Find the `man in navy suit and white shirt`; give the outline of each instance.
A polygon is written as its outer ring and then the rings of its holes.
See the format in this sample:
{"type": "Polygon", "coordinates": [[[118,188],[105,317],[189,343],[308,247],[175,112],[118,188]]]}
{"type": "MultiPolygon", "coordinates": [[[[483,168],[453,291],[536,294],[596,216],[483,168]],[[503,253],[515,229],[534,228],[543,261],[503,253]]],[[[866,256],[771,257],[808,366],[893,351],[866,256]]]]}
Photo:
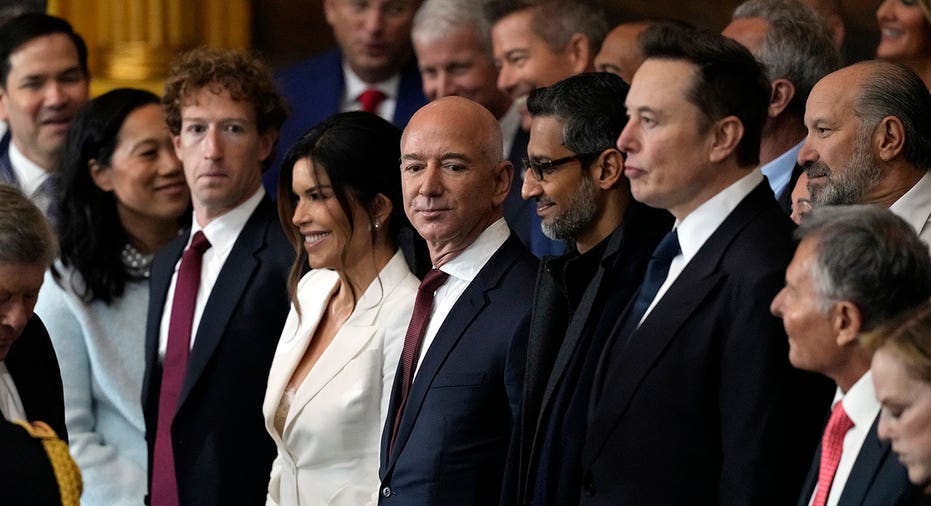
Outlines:
{"type": "Polygon", "coordinates": [[[151,267],[149,308],[146,331],[146,366],[142,398],[149,452],[150,501],[154,505],[258,504],[264,501],[275,448],[264,427],[262,408],[268,373],[289,308],[286,281],[294,253],[281,228],[275,208],[261,184],[262,171],[274,149],[279,128],[287,113],[282,98],[277,94],[271,73],[259,62],[235,52],[199,49],[182,56],[174,65],[163,98],[168,126],[190,190],[194,212],[191,229],[158,252],[151,267]],[[176,296],[189,293],[185,266],[191,252],[206,238],[207,242],[193,296],[176,296]],[[183,319],[190,324],[183,336],[176,330],[183,319]],[[185,319],[179,316],[183,309],[190,311],[185,319]]]}
{"type": "MultiPolygon", "coordinates": [[[[502,206],[511,185],[513,167],[502,156],[500,128],[494,116],[479,104],[461,97],[444,97],[425,106],[413,116],[401,139],[401,169],[405,211],[419,234],[426,240],[434,270],[425,279],[437,274],[449,277],[438,287],[422,334],[423,344],[409,347],[407,342],[395,380],[382,439],[379,504],[511,504],[509,498],[502,498],[502,483],[513,423],[519,416],[526,339],[537,261],[510,231],[502,216],[502,206]],[[412,354],[409,391],[405,382],[404,356],[409,350],[412,354]]],[[[416,315],[409,328],[415,329],[416,315]]]]}
{"type": "Polygon", "coordinates": [[[582,458],[581,504],[783,504],[797,497],[806,463],[810,461],[831,391],[810,387],[809,382],[824,379],[794,371],[787,361],[785,336],[778,320],[768,313],[769,303],[779,288],[793,249],[790,220],[780,209],[757,166],[760,138],[771,90],[761,68],[744,46],[703,29],[658,24],[645,31],[642,38],[646,59],[635,74],[626,102],[629,119],[617,142],[626,156],[625,168],[635,200],[670,211],[677,223],[654,252],[643,283],[615,327],[596,371],[586,440],[582,458]]]}
{"type": "Polygon", "coordinates": [[[813,460],[809,475],[798,502],[800,506],[891,504],[909,488],[906,471],[890,450],[889,441],[879,441],[877,433],[880,405],[875,394],[870,371],[871,353],[857,341],[858,336],[881,326],[931,297],[931,263],[926,246],[909,225],[886,209],[870,206],[819,207],[806,216],[796,234],[801,241],[787,270],[785,286],[772,302],[771,312],[782,319],[789,341],[789,359],[795,367],[823,374],[837,383],[834,411],[842,410],[851,423],[849,429],[841,432],[842,450],[834,473],[818,471],[827,460],[821,447],[813,460]]]}
{"type": "MultiPolygon", "coordinates": [[[[306,131],[334,113],[355,110],[367,110],[361,95],[370,90],[381,94],[371,104],[372,111],[400,128],[404,127],[412,114],[426,102],[421,87],[420,76],[412,54],[410,32],[412,19],[419,5],[420,0],[323,0],[324,15],[332,29],[338,47],[281,71],[278,77],[282,92],[291,106],[292,114],[281,128],[279,162],[288,148],[296,142],[306,131]]],[[[264,176],[265,187],[274,193],[277,181],[278,168],[276,163],[264,176]]]]}

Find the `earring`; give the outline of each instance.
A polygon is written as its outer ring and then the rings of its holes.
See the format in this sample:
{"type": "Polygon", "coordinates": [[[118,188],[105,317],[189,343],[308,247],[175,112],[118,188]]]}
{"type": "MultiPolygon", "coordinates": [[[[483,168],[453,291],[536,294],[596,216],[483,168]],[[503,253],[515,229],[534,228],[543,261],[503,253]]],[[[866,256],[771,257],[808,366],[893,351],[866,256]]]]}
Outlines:
{"type": "Polygon", "coordinates": [[[380,225],[378,221],[375,221],[373,226],[376,231],[380,228],[380,225]]]}

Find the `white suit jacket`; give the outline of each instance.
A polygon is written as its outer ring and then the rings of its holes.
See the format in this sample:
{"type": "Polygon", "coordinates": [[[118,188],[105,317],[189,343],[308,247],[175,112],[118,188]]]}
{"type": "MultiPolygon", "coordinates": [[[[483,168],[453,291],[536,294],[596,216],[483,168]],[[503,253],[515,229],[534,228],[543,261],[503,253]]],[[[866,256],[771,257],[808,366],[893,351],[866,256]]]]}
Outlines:
{"type": "Polygon", "coordinates": [[[312,270],[300,281],[297,292],[302,314],[300,323],[293,306],[287,320],[271,367],[263,409],[266,428],[277,446],[278,454],[272,466],[267,504],[296,505],[364,505],[378,488],[379,445],[391,390],[406,331],[412,312],[419,281],[409,270],[402,254],[397,252],[357,302],[354,310],[297,389],[281,433],[274,427],[275,414],[290,378],[303,355],[338,281],[338,274],[329,270],[312,270]]]}

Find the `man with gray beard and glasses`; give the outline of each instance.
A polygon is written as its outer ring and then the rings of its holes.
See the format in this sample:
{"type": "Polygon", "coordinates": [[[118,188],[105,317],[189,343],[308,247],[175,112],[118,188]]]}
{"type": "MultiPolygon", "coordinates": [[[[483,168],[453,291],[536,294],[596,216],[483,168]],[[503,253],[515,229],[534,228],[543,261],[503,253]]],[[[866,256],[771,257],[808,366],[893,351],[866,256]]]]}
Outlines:
{"type": "Polygon", "coordinates": [[[587,405],[595,368],[605,341],[617,318],[641,282],[651,253],[673,221],[670,214],[633,201],[627,179],[623,176],[624,157],[614,144],[627,121],[624,103],[628,87],[619,76],[607,73],[584,73],[531,92],[527,102],[531,125],[522,191],[523,199],[534,200],[545,236],[574,245],[573,251],[558,257],[545,257],[538,274],[532,314],[522,413],[516,433],[520,458],[511,457],[507,488],[518,495],[517,504],[570,504],[576,501],[581,484],[580,459],[585,436],[587,405]]]}
{"type": "Polygon", "coordinates": [[[931,97],[922,81],[910,69],[898,64],[879,61],[867,61],[846,67],[824,77],[814,87],[807,102],[805,120],[808,133],[803,147],[799,154],[799,163],[805,167],[809,178],[808,186],[813,206],[861,204],[876,204],[888,208],[911,225],[927,245],[931,236],[931,177],[928,173],[931,164],[931,97]]]}

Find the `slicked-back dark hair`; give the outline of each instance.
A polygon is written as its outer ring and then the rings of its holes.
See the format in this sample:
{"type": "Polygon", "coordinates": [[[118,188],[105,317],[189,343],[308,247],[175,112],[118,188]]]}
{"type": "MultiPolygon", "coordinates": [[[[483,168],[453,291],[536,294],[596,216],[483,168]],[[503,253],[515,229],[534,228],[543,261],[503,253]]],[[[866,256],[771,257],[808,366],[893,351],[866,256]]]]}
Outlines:
{"type": "Polygon", "coordinates": [[[563,145],[576,153],[588,153],[599,152],[615,146],[617,139],[627,122],[625,102],[629,87],[618,75],[602,72],[591,72],[570,77],[547,87],[538,88],[530,93],[527,102],[528,110],[532,117],[547,116],[556,117],[565,122],[562,137],[563,145]]]}
{"type": "Polygon", "coordinates": [[[68,22],[60,18],[37,12],[30,12],[17,16],[0,26],[0,87],[6,88],[8,75],[11,69],[10,56],[26,43],[41,37],[60,33],[67,36],[73,42],[78,54],[79,65],[85,76],[89,76],[87,64],[87,47],[82,37],[76,33],[68,22]]]}
{"type": "Polygon", "coordinates": [[[682,60],[695,66],[697,70],[690,88],[686,93],[687,100],[695,105],[703,114],[708,126],[717,121],[729,116],[736,116],[744,126],[744,133],[738,144],[735,152],[738,165],[742,167],[756,166],[759,162],[759,152],[763,126],[766,121],[770,94],[770,85],[761,66],[747,49],[735,41],[706,29],[682,26],[678,24],[657,23],[646,30],[640,37],[646,59],[682,60]]]}
{"type": "Polygon", "coordinates": [[[582,33],[588,37],[593,55],[598,52],[604,39],[611,27],[608,21],[607,14],[599,0],[489,0],[484,6],[485,15],[489,25],[493,25],[505,17],[522,10],[531,8],[535,9],[530,25],[533,32],[547,44],[552,51],[557,52],[565,48],[573,34],[582,33]]]}

